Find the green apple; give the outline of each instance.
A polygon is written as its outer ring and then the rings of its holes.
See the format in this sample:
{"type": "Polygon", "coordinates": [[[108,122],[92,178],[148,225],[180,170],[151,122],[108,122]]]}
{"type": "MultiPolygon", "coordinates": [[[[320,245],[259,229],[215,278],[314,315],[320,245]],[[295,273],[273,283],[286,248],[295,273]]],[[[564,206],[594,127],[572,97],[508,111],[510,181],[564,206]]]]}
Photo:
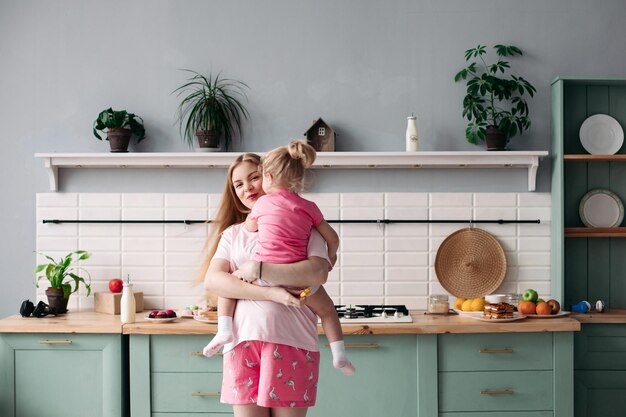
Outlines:
{"type": "Polygon", "coordinates": [[[546,301],[541,298],[539,298],[536,300],[536,304],[538,304],[542,302],[544,302],[546,301]]]}
{"type": "Polygon", "coordinates": [[[522,299],[525,301],[529,301],[536,302],[538,298],[538,294],[535,290],[531,289],[526,289],[522,294],[522,299]]]}

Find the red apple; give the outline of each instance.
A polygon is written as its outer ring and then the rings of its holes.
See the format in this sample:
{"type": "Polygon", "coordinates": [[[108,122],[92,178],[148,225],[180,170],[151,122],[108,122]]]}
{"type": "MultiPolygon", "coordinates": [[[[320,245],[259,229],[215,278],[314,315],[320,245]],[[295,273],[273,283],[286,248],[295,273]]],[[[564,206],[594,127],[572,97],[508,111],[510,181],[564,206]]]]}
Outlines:
{"type": "Polygon", "coordinates": [[[109,282],[108,287],[109,285],[109,290],[113,293],[118,293],[122,292],[123,286],[123,281],[120,279],[111,279],[109,282]]]}
{"type": "Polygon", "coordinates": [[[547,301],[547,304],[550,305],[551,309],[551,314],[558,314],[560,310],[560,305],[558,301],[553,299],[551,299],[547,301]]]}

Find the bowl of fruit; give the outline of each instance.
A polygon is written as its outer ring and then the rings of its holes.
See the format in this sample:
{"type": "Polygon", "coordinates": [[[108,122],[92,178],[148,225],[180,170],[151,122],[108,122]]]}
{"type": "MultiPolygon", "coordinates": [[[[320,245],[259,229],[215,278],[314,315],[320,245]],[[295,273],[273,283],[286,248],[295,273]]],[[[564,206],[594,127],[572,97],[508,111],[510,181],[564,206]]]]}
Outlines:
{"type": "Polygon", "coordinates": [[[152,310],[149,315],[144,318],[149,321],[165,323],[168,322],[172,322],[178,319],[177,313],[172,310],[152,310]]]}
{"type": "Polygon", "coordinates": [[[523,299],[517,304],[517,309],[519,313],[528,317],[531,318],[545,319],[550,318],[562,317],[570,314],[570,312],[561,310],[560,303],[554,299],[550,299],[546,301],[539,297],[537,291],[533,289],[528,289],[523,292],[521,298],[523,299]]]}

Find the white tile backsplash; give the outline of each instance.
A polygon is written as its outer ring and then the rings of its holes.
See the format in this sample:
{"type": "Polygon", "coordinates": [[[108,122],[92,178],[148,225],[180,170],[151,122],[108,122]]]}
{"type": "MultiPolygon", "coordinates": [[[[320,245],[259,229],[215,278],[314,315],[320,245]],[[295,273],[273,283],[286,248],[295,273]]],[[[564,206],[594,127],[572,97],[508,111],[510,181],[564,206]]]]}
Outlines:
{"type": "MultiPolygon", "coordinates": [[[[106,290],[108,279],[130,275],[137,291],[144,291],[146,308],[176,308],[205,300],[202,286],[196,282],[201,255],[209,229],[208,224],[41,224],[44,219],[73,219],[202,220],[217,209],[221,194],[99,193],[37,193],[37,251],[58,257],[78,248],[94,253],[92,258],[82,264],[90,272],[95,291],[106,290]]],[[[395,220],[428,219],[540,219],[542,224],[475,224],[496,236],[504,249],[508,264],[506,276],[499,290],[507,292],[536,288],[544,298],[550,295],[550,193],[412,193],[308,193],[303,196],[317,203],[328,219],[395,220]]],[[[439,245],[447,236],[469,224],[397,224],[330,224],[340,233],[341,241],[338,265],[330,273],[325,288],[335,303],[349,304],[376,303],[405,304],[411,308],[426,308],[428,294],[445,292],[438,281],[433,267],[439,245]]],[[[75,298],[74,309],[93,308],[93,297],[86,299],[83,294],[75,298]]]]}

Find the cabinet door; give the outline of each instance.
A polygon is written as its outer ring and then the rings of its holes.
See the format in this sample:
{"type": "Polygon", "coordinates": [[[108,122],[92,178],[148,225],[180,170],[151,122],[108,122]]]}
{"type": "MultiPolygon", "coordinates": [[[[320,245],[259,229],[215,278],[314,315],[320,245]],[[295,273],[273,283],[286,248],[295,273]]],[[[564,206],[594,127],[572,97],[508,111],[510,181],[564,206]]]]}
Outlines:
{"type": "Polygon", "coordinates": [[[102,417],[127,416],[126,387],[122,369],[125,365],[122,352],[122,335],[32,334],[1,334],[0,339],[0,357],[3,376],[0,380],[0,414],[4,417],[31,417],[35,416],[62,417],[102,417]]]}
{"type": "Polygon", "coordinates": [[[351,416],[368,417],[393,416],[411,417],[417,415],[417,364],[416,335],[364,336],[348,336],[345,340],[348,357],[356,368],[356,375],[348,377],[332,366],[332,357],[325,338],[320,337],[321,354],[320,375],[316,405],[309,410],[307,417],[351,416]]]}
{"type": "Polygon", "coordinates": [[[623,417],[626,413],[626,371],[575,371],[575,408],[575,417],[623,417]]]}

